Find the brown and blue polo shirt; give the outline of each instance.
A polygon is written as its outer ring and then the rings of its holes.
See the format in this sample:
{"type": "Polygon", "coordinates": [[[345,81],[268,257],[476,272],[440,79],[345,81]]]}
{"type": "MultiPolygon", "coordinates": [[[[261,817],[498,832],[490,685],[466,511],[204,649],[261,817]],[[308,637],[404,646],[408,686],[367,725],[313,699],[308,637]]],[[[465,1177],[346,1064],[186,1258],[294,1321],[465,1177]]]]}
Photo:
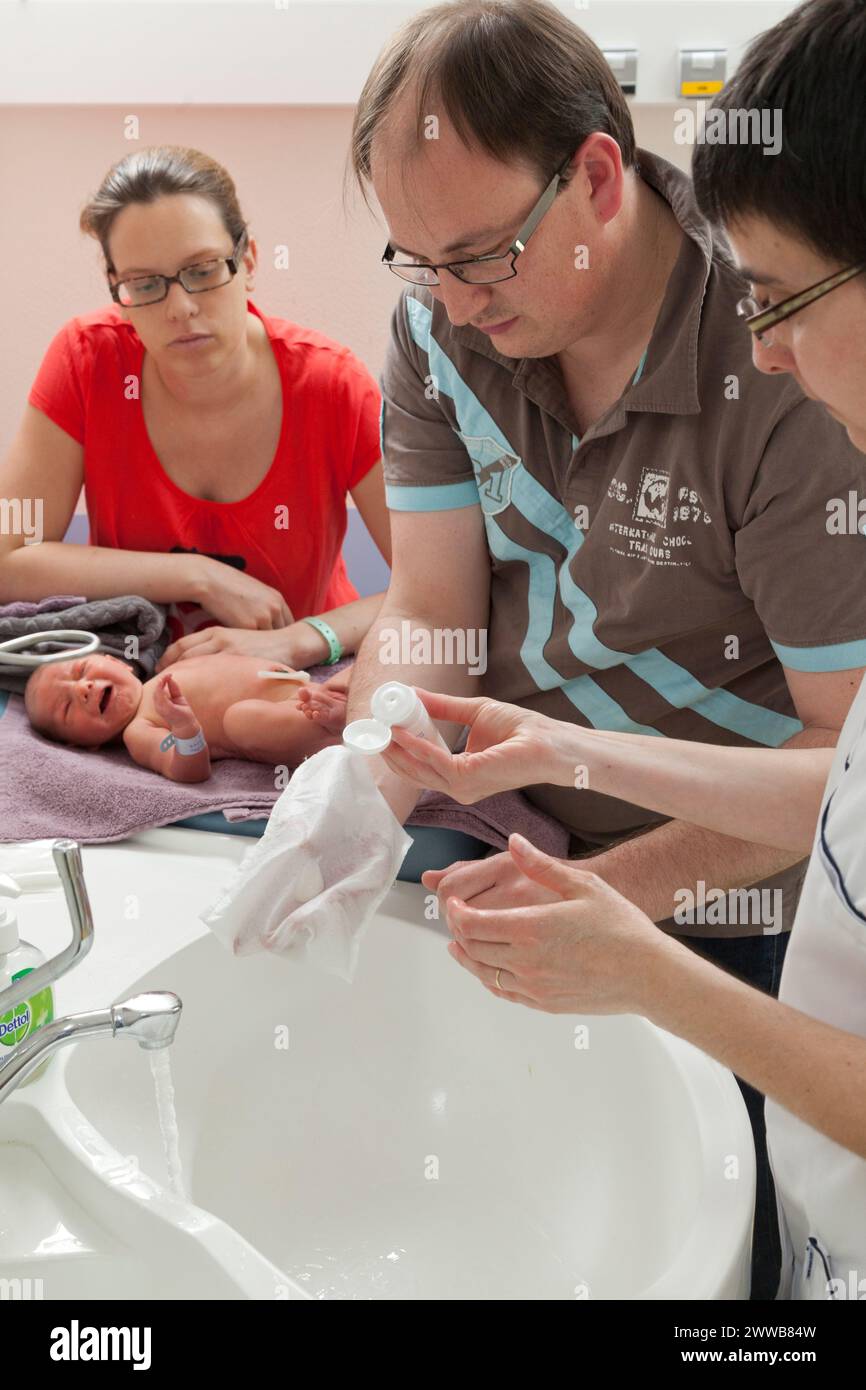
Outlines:
{"type": "MultiPolygon", "coordinates": [[[[844,430],[788,376],[758,373],[735,304],[748,291],[724,240],[697,211],[688,176],[660,157],[640,149],[639,174],[668,201],[685,235],[650,341],[629,387],[579,438],[557,358],[506,358],[479,330],[451,325],[444,307],[423,287],[409,286],[396,306],[383,374],[380,428],[388,506],[401,511],[437,511],[474,506],[483,512],[492,569],[487,670],[478,692],[589,727],[744,746],[780,746],[801,729],[782,669],[829,672],[866,666],[866,536],[833,534],[827,523],[829,500],[863,488],[866,466],[844,430]]],[[[664,819],[594,791],[537,785],[526,795],[571,827],[574,853],[612,843],[664,819]]],[[[802,874],[787,870],[765,884],[792,887],[802,874]]]]}

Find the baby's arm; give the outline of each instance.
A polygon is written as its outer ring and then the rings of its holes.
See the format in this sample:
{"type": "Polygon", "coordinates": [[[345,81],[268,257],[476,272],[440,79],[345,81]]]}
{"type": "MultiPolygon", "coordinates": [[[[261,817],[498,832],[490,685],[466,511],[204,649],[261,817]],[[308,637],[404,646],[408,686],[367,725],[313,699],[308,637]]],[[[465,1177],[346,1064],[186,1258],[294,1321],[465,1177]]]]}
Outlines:
{"type": "Polygon", "coordinates": [[[123,741],[135,761],[177,782],[190,783],[205,781],[210,775],[210,755],[206,742],[198,752],[181,753],[173,740],[193,740],[202,732],[192,709],[168,671],[159,676],[154,692],[154,708],[163,723],[158,725],[146,717],[138,716],[132,720],[123,732],[123,741]]]}

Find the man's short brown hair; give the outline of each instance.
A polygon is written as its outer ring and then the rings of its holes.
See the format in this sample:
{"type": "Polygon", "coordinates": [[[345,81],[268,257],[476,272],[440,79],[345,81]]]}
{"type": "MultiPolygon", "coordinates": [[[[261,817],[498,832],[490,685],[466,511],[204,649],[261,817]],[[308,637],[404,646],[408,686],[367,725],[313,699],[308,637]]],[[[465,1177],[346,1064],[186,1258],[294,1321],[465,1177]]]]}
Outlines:
{"type": "Polygon", "coordinates": [[[604,56],[590,37],[547,0],[449,0],[414,15],[391,38],[378,57],[361,92],[353,122],[347,182],[354,176],[366,197],[365,183],[370,180],[372,140],[389,118],[398,98],[410,87],[416,90],[413,148],[422,147],[426,121],[432,113],[446,117],[466,145],[482,149],[503,163],[525,163],[536,167],[542,184],[548,181],[561,163],[598,130],[616,139],[625,168],[636,165],[635,132],[626,99],[604,56]]]}

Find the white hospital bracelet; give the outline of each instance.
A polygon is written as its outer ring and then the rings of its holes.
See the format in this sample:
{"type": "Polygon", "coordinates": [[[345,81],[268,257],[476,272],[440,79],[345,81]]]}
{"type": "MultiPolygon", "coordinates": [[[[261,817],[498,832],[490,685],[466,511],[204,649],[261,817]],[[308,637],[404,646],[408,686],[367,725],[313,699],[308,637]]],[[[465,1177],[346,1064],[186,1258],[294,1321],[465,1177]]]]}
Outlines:
{"type": "Polygon", "coordinates": [[[206,748],[206,741],[200,728],[193,738],[185,739],[179,738],[169,733],[159,746],[163,751],[167,751],[174,747],[178,753],[184,756],[192,756],[206,748]]]}

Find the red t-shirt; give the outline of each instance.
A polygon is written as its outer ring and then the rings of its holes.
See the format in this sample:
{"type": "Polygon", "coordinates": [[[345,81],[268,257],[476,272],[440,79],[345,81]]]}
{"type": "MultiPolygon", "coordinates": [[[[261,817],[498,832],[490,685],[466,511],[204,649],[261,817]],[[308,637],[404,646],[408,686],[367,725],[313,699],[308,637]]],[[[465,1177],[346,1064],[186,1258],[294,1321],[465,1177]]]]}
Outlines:
{"type": "MultiPolygon", "coordinates": [[[[271,468],[257,488],[239,502],[223,503],[199,499],[183,491],[165,473],[148,437],[139,396],[144,347],[136,332],[114,306],[68,320],[52,340],[27,399],[84,447],[84,482],[91,545],[155,552],[196,551],[222,560],[280,590],[296,619],[326,611],[359,597],[346,573],[341,551],[347,523],[346,497],[380,458],[380,392],[369,372],[350,350],[314,330],[264,315],[250,302],[248,307],[265,325],[283,384],[282,430],[271,468]]],[[[213,619],[194,603],[182,603],[170,609],[169,624],[173,638],[212,624],[213,619]]]]}

